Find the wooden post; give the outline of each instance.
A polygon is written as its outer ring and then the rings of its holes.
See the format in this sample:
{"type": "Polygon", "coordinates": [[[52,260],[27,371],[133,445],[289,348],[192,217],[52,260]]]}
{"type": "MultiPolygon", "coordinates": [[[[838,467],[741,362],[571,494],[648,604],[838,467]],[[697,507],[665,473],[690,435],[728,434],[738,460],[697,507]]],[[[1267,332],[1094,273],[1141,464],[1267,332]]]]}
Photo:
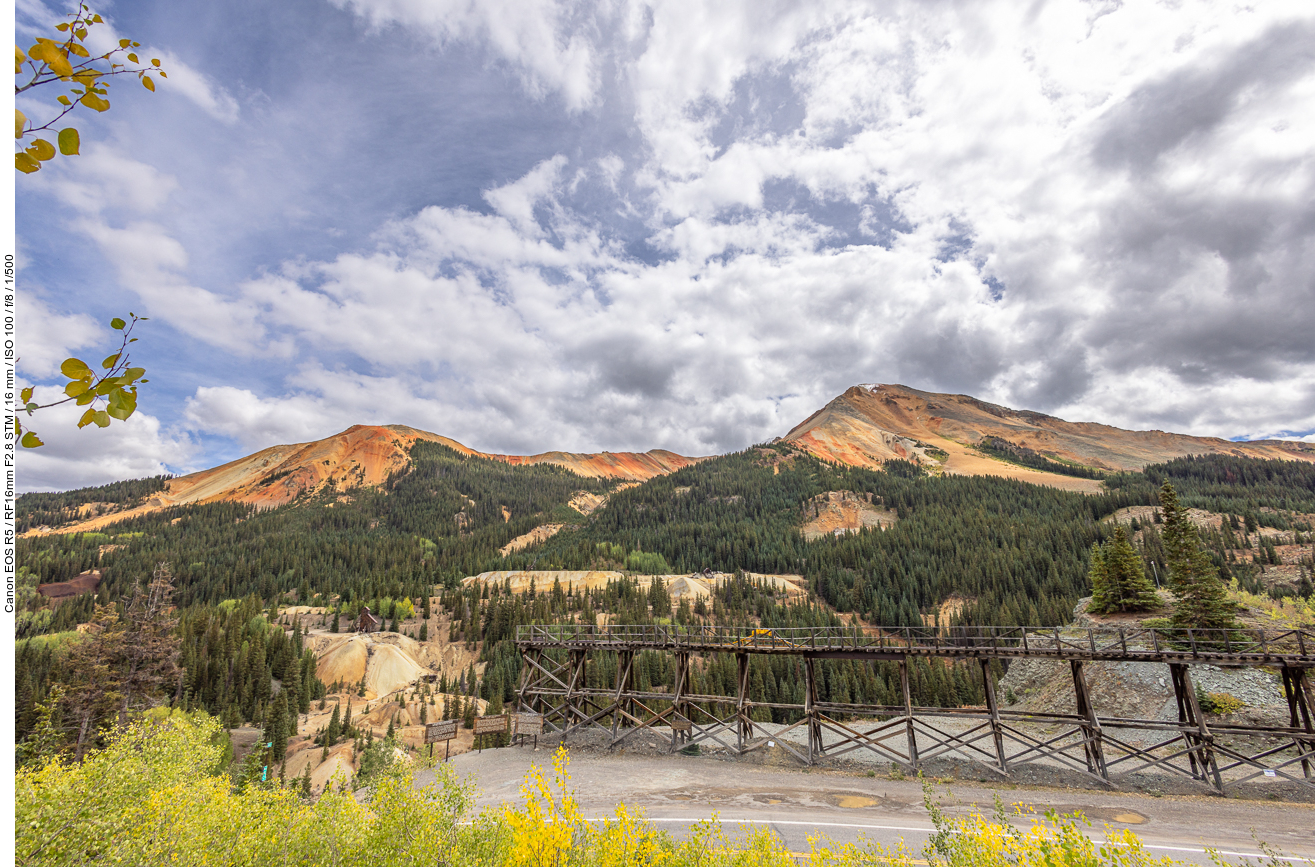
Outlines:
{"type": "Polygon", "coordinates": [[[1003,737],[995,691],[989,668],[990,660],[986,658],[979,658],[979,663],[981,667],[993,738],[1001,772],[1008,775],[1008,768],[1003,741],[1003,737]]]}
{"type": "Polygon", "coordinates": [[[738,690],[736,707],[737,729],[737,750],[742,753],[746,737],[751,737],[751,724],[749,718],[748,676],[749,668],[747,653],[737,653],[737,678],[738,690]]]}
{"type": "Polygon", "coordinates": [[[805,681],[804,710],[805,715],[808,747],[807,751],[808,761],[810,765],[814,762],[814,756],[822,754],[824,749],[821,739],[821,732],[816,709],[817,691],[814,659],[806,656],[803,661],[805,681]]]}
{"type": "Polygon", "coordinates": [[[689,662],[689,652],[676,651],[676,667],[672,706],[671,752],[675,751],[679,736],[689,736],[677,730],[675,723],[675,717],[689,718],[685,706],[684,695],[688,690],[689,662]]]}
{"type": "Polygon", "coordinates": [[[580,692],[584,686],[587,655],[585,651],[572,649],[570,653],[570,677],[564,700],[564,706],[563,711],[565,720],[570,720],[570,725],[566,728],[574,727],[576,719],[586,717],[585,709],[579,706],[580,698],[580,692]]]}
{"type": "Polygon", "coordinates": [[[919,761],[910,685],[908,666],[909,662],[907,656],[899,660],[898,665],[900,674],[905,716],[905,723],[910,770],[915,773],[919,768],[919,761]]]}
{"type": "MultiPolygon", "coordinates": [[[[1315,709],[1312,705],[1311,689],[1304,669],[1283,665],[1282,672],[1284,691],[1290,710],[1290,724],[1292,728],[1302,728],[1309,734],[1315,735],[1312,716],[1315,709]]],[[[1293,739],[1299,751],[1302,755],[1315,749],[1315,736],[1307,740],[1293,739]]],[[[1303,773],[1306,779],[1312,779],[1312,763],[1306,758],[1302,758],[1303,773]]]]}
{"type": "Polygon", "coordinates": [[[613,713],[611,732],[613,743],[617,738],[617,733],[623,717],[620,712],[624,694],[629,691],[631,674],[634,656],[633,650],[624,650],[618,652],[618,665],[617,670],[614,702],[617,708],[613,713]]]}
{"type": "Polygon", "coordinates": [[[1083,662],[1079,660],[1071,660],[1071,665],[1078,715],[1085,720],[1080,724],[1084,737],[1084,749],[1089,771],[1107,781],[1109,777],[1103,752],[1103,734],[1100,724],[1090,700],[1089,690],[1085,681],[1083,662]]]}
{"type": "Polygon", "coordinates": [[[1183,663],[1169,663],[1180,714],[1180,724],[1184,725],[1184,737],[1193,750],[1189,755],[1193,772],[1199,779],[1212,785],[1217,792],[1222,794],[1223,788],[1212,746],[1213,739],[1200,708],[1187,665],[1183,663]]]}
{"type": "Polygon", "coordinates": [[[526,693],[534,679],[531,674],[535,667],[529,663],[529,659],[532,654],[536,662],[540,660],[542,655],[541,651],[526,648],[523,654],[521,677],[517,692],[517,704],[520,709],[526,709],[525,699],[526,693]]]}

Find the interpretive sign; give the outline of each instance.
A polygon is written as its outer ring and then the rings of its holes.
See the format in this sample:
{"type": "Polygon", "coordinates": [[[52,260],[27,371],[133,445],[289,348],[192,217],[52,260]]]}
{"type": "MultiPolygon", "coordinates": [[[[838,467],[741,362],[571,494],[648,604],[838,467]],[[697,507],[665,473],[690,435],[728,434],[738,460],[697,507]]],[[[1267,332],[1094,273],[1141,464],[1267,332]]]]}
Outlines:
{"type": "Polygon", "coordinates": [[[673,718],[671,721],[671,729],[676,732],[686,732],[691,731],[692,725],[691,720],[680,718],[673,718]]]}
{"type": "Polygon", "coordinates": [[[474,734],[478,735],[504,733],[508,731],[508,727],[509,719],[507,714],[502,715],[477,717],[474,723],[474,734]]]}
{"type": "Polygon", "coordinates": [[[543,727],[543,715],[538,713],[517,713],[512,715],[513,734],[520,736],[536,736],[542,733],[543,727]]]}
{"type": "Polygon", "coordinates": [[[459,720],[450,720],[431,723],[426,725],[425,744],[431,744],[452,739],[456,736],[459,720]]]}

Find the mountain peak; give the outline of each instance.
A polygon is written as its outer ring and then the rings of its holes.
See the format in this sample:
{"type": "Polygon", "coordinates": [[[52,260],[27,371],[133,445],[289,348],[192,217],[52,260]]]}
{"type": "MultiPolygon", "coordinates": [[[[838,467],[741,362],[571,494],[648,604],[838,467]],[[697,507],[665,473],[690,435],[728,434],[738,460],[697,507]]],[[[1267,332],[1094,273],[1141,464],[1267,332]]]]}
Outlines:
{"type": "Polygon", "coordinates": [[[1129,431],[1098,423],[1073,423],[1039,412],[1002,407],[968,395],[925,392],[902,385],[867,383],[853,386],[793,429],[783,439],[825,459],[852,465],[877,466],[893,458],[916,460],[947,474],[1003,476],[1075,490],[1098,490],[1099,480],[1079,478],[1017,466],[992,459],[971,448],[990,437],[1055,460],[1107,471],[1136,470],[1150,464],[1190,454],[1229,454],[1237,456],[1315,461],[1315,445],[1275,440],[1245,443],[1157,431],[1129,431]]]}

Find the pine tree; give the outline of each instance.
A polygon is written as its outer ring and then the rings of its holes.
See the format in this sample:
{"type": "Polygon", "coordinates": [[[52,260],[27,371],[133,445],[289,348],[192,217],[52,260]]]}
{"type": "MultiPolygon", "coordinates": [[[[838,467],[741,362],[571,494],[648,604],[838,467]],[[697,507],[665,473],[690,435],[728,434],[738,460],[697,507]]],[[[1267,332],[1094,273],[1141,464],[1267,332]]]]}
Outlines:
{"type": "Polygon", "coordinates": [[[1200,544],[1196,528],[1180,505],[1174,487],[1166,480],[1160,492],[1160,501],[1163,518],[1162,536],[1166,553],[1170,588],[1176,600],[1171,622],[1175,628],[1223,630],[1238,628],[1235,618],[1236,605],[1229,598],[1217,570],[1200,544]]]}
{"type": "Polygon", "coordinates": [[[1151,610],[1158,606],[1159,601],[1154,588],[1146,577],[1143,563],[1135,548],[1131,544],[1123,527],[1117,526],[1112,540],[1105,545],[1093,547],[1091,578],[1093,588],[1092,613],[1100,613],[1151,610]]]}
{"type": "Polygon", "coordinates": [[[1099,614],[1112,610],[1112,601],[1113,595],[1106,563],[1104,548],[1099,544],[1094,544],[1091,549],[1091,565],[1088,577],[1092,587],[1092,600],[1089,607],[1090,613],[1099,614]]]}
{"type": "Polygon", "coordinates": [[[463,727],[467,729],[473,729],[476,713],[476,701],[473,697],[467,700],[463,720],[463,727]]]}
{"type": "Polygon", "coordinates": [[[271,704],[269,716],[264,729],[264,741],[272,744],[272,762],[282,762],[286,754],[288,739],[288,709],[286,695],[282,690],[278,696],[271,704]]]}
{"type": "Polygon", "coordinates": [[[325,736],[325,742],[326,746],[331,746],[337,743],[342,734],[341,721],[338,705],[335,705],[325,736]]]}

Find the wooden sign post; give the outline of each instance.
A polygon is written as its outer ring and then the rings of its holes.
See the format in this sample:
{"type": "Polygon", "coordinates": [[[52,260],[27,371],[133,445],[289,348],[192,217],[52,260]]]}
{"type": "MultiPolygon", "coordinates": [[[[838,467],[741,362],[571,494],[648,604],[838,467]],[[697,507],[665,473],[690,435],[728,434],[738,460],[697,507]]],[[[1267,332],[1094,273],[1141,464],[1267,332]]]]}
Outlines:
{"type": "Polygon", "coordinates": [[[474,722],[474,735],[478,737],[485,734],[500,734],[508,732],[509,717],[506,713],[501,715],[477,717],[474,722]]]}
{"type": "Polygon", "coordinates": [[[527,737],[533,736],[535,746],[537,750],[537,738],[543,729],[543,714],[526,712],[511,714],[513,738],[519,738],[522,745],[527,737]]]}
{"type": "Polygon", "coordinates": [[[445,761],[450,757],[450,740],[456,736],[459,720],[449,720],[426,724],[425,743],[430,745],[430,755],[433,756],[433,744],[442,741],[446,743],[445,750],[445,761]]]}

